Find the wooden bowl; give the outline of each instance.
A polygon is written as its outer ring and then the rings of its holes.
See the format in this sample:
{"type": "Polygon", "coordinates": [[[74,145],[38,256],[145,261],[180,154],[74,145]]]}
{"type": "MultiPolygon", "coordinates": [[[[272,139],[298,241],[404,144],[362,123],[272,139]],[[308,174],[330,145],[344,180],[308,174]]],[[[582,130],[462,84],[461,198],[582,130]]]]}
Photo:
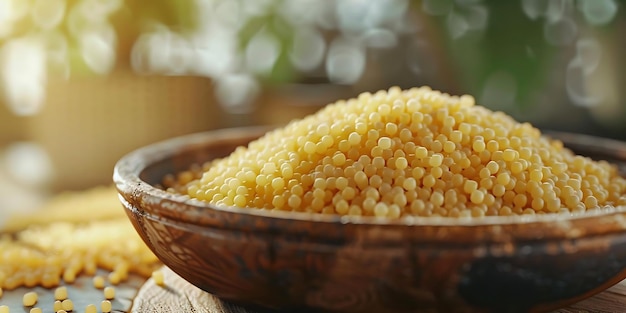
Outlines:
{"type": "MultiPolygon", "coordinates": [[[[247,128],[205,132],[176,138],[139,149],[122,158],[115,167],[114,178],[123,205],[138,233],[164,264],[194,285],[227,301],[293,312],[309,310],[335,312],[543,312],[571,304],[605,289],[626,277],[626,210],[620,208],[578,215],[544,215],[501,217],[487,217],[482,219],[414,218],[392,220],[369,217],[355,218],[287,212],[273,213],[261,210],[215,206],[155,188],[165,175],[188,169],[190,165],[225,156],[236,148],[262,135],[267,128],[247,128]]],[[[578,153],[620,164],[626,160],[626,144],[610,140],[572,134],[550,133],[578,153]]]]}

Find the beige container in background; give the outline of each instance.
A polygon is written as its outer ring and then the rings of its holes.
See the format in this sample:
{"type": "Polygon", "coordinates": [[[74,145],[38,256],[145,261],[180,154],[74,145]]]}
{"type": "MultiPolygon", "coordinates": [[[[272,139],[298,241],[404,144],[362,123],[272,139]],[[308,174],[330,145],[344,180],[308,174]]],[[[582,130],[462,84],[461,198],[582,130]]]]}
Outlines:
{"type": "Polygon", "coordinates": [[[221,111],[214,102],[211,81],[205,78],[162,76],[142,76],[134,74],[128,70],[119,70],[106,77],[75,78],[68,81],[62,80],[50,81],[48,88],[47,101],[42,111],[37,115],[27,119],[25,127],[29,139],[42,145],[50,155],[56,174],[52,190],[73,189],[83,189],[96,185],[110,183],[114,165],[120,157],[138,147],[174,136],[221,127],[221,111]]]}
{"type": "Polygon", "coordinates": [[[79,77],[68,80],[51,80],[48,85],[47,100],[41,112],[34,116],[26,118],[8,117],[11,123],[17,125],[4,143],[19,140],[27,140],[41,145],[48,153],[56,174],[50,191],[71,190],[83,190],[97,185],[110,184],[114,165],[123,155],[139,147],[161,140],[185,134],[219,128],[255,125],[280,125],[315,112],[323,106],[335,100],[354,95],[354,90],[347,86],[317,85],[289,85],[263,89],[254,104],[255,111],[245,114],[229,114],[222,109],[215,99],[212,82],[209,78],[196,77],[151,75],[147,76],[134,74],[128,69],[121,69],[105,77],[79,77]]]}
{"type": "Polygon", "coordinates": [[[13,114],[6,103],[3,102],[0,95],[0,147],[6,144],[14,141],[23,140],[26,138],[24,121],[24,117],[18,117],[13,114]]]}

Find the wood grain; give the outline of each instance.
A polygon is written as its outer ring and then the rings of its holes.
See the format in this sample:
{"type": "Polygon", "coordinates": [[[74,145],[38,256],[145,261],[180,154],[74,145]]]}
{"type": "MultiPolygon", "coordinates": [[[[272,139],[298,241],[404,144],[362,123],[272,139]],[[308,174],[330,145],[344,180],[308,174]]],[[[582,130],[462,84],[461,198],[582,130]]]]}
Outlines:
{"type": "MultiPolygon", "coordinates": [[[[151,279],[144,284],[138,293],[133,306],[132,313],[164,313],[168,312],[195,313],[260,313],[260,311],[248,309],[224,302],[192,285],[184,280],[167,268],[163,268],[166,287],[157,286],[151,279]]],[[[611,313],[626,312],[626,280],[625,280],[601,293],[569,307],[557,310],[552,313],[611,313]]]]}
{"type": "Polygon", "coordinates": [[[569,307],[558,310],[554,313],[576,313],[617,312],[626,312],[626,279],[616,285],[592,297],[582,301],[569,307]]]}

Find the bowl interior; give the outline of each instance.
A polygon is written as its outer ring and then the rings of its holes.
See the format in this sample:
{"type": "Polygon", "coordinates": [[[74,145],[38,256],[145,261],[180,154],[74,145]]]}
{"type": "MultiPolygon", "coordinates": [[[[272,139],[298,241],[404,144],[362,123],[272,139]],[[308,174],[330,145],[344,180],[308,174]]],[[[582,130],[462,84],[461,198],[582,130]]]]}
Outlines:
{"type": "MultiPolygon", "coordinates": [[[[192,164],[201,164],[214,159],[228,156],[237,146],[245,146],[251,141],[260,137],[267,131],[271,129],[270,127],[248,127],[250,128],[228,129],[223,132],[215,131],[184,136],[165,142],[164,149],[158,149],[162,151],[166,150],[164,154],[153,154],[151,158],[145,154],[146,159],[143,163],[144,169],[139,172],[139,179],[153,186],[161,183],[164,176],[168,174],[174,174],[189,169],[192,164]],[[207,140],[211,141],[210,145],[205,144],[207,140]],[[173,149],[167,152],[167,147],[171,147],[173,149]]],[[[571,133],[550,131],[543,131],[547,136],[563,141],[564,145],[575,153],[589,157],[595,160],[603,160],[616,165],[622,175],[626,177],[626,143],[611,139],[571,133]]]]}
{"type": "MultiPolygon", "coordinates": [[[[268,128],[260,127],[237,129],[231,129],[221,132],[217,131],[213,131],[209,133],[199,133],[186,136],[173,139],[172,141],[166,141],[164,146],[156,153],[149,155],[144,155],[145,158],[141,164],[144,168],[139,173],[139,178],[143,181],[153,186],[161,184],[164,177],[168,174],[175,174],[187,170],[194,164],[200,165],[211,160],[228,156],[238,146],[245,146],[251,141],[262,136],[268,128]],[[207,145],[206,140],[210,140],[211,144],[207,145]]],[[[142,161],[137,158],[136,161],[142,161]]]]}
{"type": "MultiPolygon", "coordinates": [[[[183,195],[172,194],[155,187],[165,175],[189,169],[192,164],[201,164],[212,159],[226,156],[235,149],[261,136],[271,128],[265,127],[226,129],[178,137],[136,150],[119,161],[115,169],[114,179],[122,197],[131,202],[141,198],[141,202],[154,204],[144,208],[147,212],[161,217],[170,218],[201,226],[241,228],[252,231],[274,231],[315,236],[361,236],[372,231],[372,226],[398,232],[398,236],[415,240],[438,241],[455,238],[455,242],[483,240],[499,240],[497,234],[503,232],[509,233],[517,239],[533,240],[552,237],[569,238],[623,230],[626,226],[625,208],[621,207],[598,210],[581,214],[557,214],[485,217],[478,219],[441,218],[435,217],[423,218],[411,217],[396,219],[384,219],[372,217],[353,217],[264,210],[245,208],[221,207],[189,198],[183,195]],[[419,232],[407,228],[422,226],[419,232]]],[[[626,167],[626,143],[591,136],[554,132],[545,132],[551,137],[562,140],[566,146],[579,154],[617,164],[623,174],[626,167]]],[[[141,203],[134,206],[141,209],[141,203]]]]}

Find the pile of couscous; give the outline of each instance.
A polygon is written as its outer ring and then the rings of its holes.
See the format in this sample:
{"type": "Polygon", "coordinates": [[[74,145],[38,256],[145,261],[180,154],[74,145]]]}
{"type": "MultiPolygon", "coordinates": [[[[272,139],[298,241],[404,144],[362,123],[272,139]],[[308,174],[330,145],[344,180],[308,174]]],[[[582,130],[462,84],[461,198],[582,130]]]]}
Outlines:
{"type": "Polygon", "coordinates": [[[560,141],[548,139],[529,123],[520,123],[502,112],[494,112],[477,104],[471,95],[453,96],[425,87],[404,90],[394,87],[386,91],[360,94],[357,98],[338,101],[309,116],[272,131],[244,147],[239,147],[229,156],[175,176],[171,175],[164,179],[164,186],[170,190],[219,205],[329,214],[396,218],[409,215],[416,216],[471,217],[580,212],[625,203],[626,180],[619,176],[616,168],[608,163],[576,155],[564,147],[560,141]]]}
{"type": "Polygon", "coordinates": [[[129,289],[124,285],[132,275],[146,279],[153,276],[156,283],[162,285],[161,263],[143,242],[119,207],[115,189],[110,187],[79,192],[62,194],[54,198],[38,214],[30,216],[21,216],[11,219],[6,228],[0,230],[0,313],[7,313],[27,310],[32,313],[52,311],[58,313],[77,311],[86,312],[110,312],[115,309],[116,288],[122,286],[124,290],[129,289]],[[89,288],[99,291],[101,297],[93,299],[94,303],[79,308],[75,306],[75,301],[81,303],[87,299],[76,298],[76,289],[83,290],[89,288]],[[9,306],[16,294],[22,294],[21,307],[9,306]],[[43,300],[46,293],[54,293],[53,302],[43,300]],[[85,286],[85,278],[91,282],[85,286]]]}

